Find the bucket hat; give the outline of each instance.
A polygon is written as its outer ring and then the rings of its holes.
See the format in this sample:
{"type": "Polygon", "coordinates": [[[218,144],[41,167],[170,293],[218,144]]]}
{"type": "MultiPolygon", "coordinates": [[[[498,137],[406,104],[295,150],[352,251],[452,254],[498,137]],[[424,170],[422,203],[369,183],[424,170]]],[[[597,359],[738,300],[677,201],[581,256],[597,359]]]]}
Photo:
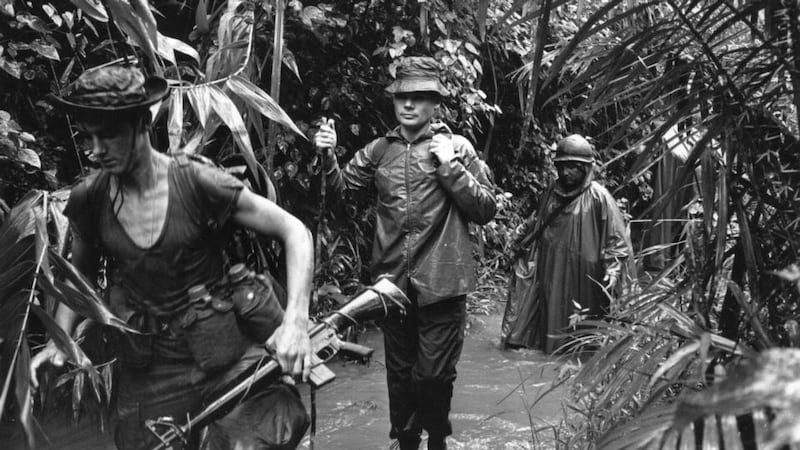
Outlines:
{"type": "Polygon", "coordinates": [[[385,88],[386,92],[393,94],[399,93],[418,92],[435,92],[443,96],[449,95],[449,90],[440,82],[440,67],[438,62],[434,58],[428,57],[406,57],[401,61],[396,73],[396,78],[390,85],[385,88]]]}
{"type": "Polygon", "coordinates": [[[168,94],[169,88],[166,80],[159,77],[145,77],[139,69],[134,67],[121,65],[111,65],[90,69],[81,74],[78,78],[68,85],[62,96],[51,96],[52,101],[64,109],[74,113],[98,113],[132,111],[138,109],[143,109],[161,100],[168,94]]]}
{"type": "Polygon", "coordinates": [[[553,162],[566,161],[575,161],[589,164],[594,163],[594,150],[592,145],[582,136],[577,134],[573,134],[562,139],[558,142],[553,162]]]}

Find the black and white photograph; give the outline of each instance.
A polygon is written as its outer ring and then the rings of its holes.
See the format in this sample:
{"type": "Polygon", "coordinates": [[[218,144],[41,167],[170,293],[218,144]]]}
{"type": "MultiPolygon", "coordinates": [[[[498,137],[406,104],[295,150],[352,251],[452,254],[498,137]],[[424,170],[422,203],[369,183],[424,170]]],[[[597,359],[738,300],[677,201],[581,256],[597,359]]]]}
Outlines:
{"type": "Polygon", "coordinates": [[[800,0],[0,0],[0,449],[18,450],[796,450],[800,444],[800,0]]]}

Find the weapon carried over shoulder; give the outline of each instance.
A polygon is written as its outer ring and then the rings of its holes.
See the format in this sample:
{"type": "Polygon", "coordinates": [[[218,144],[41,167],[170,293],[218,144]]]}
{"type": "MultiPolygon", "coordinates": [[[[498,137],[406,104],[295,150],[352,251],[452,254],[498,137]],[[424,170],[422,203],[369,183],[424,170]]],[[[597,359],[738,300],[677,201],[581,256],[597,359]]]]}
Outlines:
{"type": "MultiPolygon", "coordinates": [[[[315,325],[308,333],[311,342],[313,367],[308,381],[315,387],[319,387],[333,380],[336,376],[323,364],[341,351],[349,351],[357,356],[364,358],[371,354],[371,349],[355,344],[339,341],[338,334],[350,326],[370,320],[382,320],[391,316],[404,315],[410,302],[403,292],[389,280],[382,279],[358,294],[338,310],[332,313],[315,325]]],[[[276,381],[283,373],[276,359],[270,358],[265,362],[261,363],[252,368],[245,376],[239,376],[231,388],[223,391],[202,410],[193,416],[188,417],[184,424],[179,425],[170,418],[161,418],[154,420],[148,420],[146,426],[161,441],[154,450],[168,450],[176,444],[185,444],[191,432],[207,425],[225,414],[249,393],[257,391],[256,386],[276,381]]]]}

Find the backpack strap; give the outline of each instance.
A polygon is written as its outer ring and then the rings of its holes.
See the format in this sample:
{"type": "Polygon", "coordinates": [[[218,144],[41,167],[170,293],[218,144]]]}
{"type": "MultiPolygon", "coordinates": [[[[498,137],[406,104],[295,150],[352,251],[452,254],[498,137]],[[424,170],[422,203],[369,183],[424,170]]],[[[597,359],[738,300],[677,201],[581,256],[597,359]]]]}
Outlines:
{"type": "Polygon", "coordinates": [[[379,138],[375,144],[373,150],[374,159],[377,165],[379,165],[386,153],[390,144],[389,139],[384,136],[379,138]]]}
{"type": "MultiPolygon", "coordinates": [[[[580,191],[572,196],[565,198],[564,202],[557,207],[547,216],[540,222],[536,224],[536,226],[533,232],[524,237],[520,244],[521,247],[525,247],[534,242],[538,241],[544,231],[555,219],[561,213],[576,199],[580,196],[590,187],[591,183],[590,183],[582,187],[580,191]]],[[[552,195],[552,192],[547,195],[552,195]]]]}

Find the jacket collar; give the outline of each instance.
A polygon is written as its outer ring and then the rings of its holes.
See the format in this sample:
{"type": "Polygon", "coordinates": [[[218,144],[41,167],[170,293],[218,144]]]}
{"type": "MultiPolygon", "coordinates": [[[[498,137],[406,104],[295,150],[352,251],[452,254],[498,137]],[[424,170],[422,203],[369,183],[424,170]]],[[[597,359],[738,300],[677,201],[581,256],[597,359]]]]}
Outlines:
{"type": "MultiPolygon", "coordinates": [[[[447,133],[445,134],[452,134],[452,132],[446,124],[441,122],[437,122],[435,123],[429,123],[424,133],[423,133],[413,142],[409,142],[412,144],[432,138],[435,134],[447,133]]],[[[407,142],[400,132],[400,126],[398,126],[386,133],[385,137],[390,140],[399,140],[405,142],[407,142]]]]}

